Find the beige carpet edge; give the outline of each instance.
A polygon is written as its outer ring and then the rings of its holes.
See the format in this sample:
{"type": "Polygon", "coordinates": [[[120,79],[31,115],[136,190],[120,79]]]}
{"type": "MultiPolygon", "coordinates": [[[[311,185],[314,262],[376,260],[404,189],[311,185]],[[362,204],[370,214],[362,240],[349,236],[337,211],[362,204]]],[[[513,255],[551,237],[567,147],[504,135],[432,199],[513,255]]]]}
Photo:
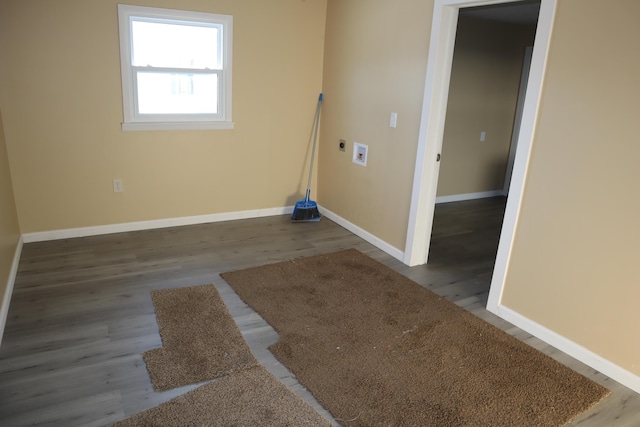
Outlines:
{"type": "Polygon", "coordinates": [[[137,427],[154,426],[158,427],[191,426],[251,426],[266,425],[275,427],[298,426],[329,427],[334,425],[279,380],[261,364],[237,370],[148,410],[141,412],[121,421],[114,423],[110,427],[137,427]]]}
{"type": "Polygon", "coordinates": [[[154,304],[156,317],[163,346],[146,351],[142,355],[155,391],[161,391],[218,378],[238,369],[254,365],[258,363],[214,285],[209,284],[152,291],[151,296],[154,304]]]}

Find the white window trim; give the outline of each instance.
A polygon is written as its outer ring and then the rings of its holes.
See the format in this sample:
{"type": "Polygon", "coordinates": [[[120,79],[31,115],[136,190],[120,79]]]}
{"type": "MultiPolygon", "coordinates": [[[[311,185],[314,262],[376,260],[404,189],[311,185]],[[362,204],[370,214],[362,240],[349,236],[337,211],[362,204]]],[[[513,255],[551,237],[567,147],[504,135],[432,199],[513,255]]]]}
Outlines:
{"type": "Polygon", "coordinates": [[[126,5],[118,4],[121,65],[123,105],[124,120],[122,124],[122,131],[187,130],[234,129],[232,118],[232,58],[233,16],[227,15],[126,5]],[[221,112],[220,117],[214,120],[199,120],[196,114],[189,119],[178,120],[176,116],[166,116],[167,121],[159,121],[155,118],[149,119],[136,116],[134,102],[134,68],[131,63],[131,17],[141,17],[223,24],[223,62],[224,66],[221,96],[221,112]]]}

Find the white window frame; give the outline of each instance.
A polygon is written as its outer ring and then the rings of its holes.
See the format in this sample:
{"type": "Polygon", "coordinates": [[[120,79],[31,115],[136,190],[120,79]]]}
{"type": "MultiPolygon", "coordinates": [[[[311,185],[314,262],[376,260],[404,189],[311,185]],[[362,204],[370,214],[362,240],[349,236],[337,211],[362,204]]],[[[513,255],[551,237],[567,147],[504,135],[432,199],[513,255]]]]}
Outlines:
{"type": "Polygon", "coordinates": [[[161,130],[183,130],[234,129],[232,118],[232,51],[233,17],[230,15],[126,5],[118,4],[123,105],[124,120],[122,124],[122,131],[161,130]],[[135,17],[154,22],[164,22],[171,21],[185,23],[217,25],[222,27],[222,70],[214,70],[220,80],[219,93],[220,103],[218,113],[214,115],[190,114],[178,114],[174,115],[160,114],[137,114],[136,71],[141,68],[132,66],[132,40],[131,35],[132,21],[135,17]]]}

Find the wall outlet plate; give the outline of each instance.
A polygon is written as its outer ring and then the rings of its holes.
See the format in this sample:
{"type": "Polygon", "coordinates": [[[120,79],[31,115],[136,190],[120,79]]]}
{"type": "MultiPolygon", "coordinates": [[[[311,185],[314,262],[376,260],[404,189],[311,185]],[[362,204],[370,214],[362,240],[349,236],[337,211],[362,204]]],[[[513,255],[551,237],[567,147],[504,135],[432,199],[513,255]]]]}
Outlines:
{"type": "Polygon", "coordinates": [[[113,179],[113,191],[116,192],[123,192],[123,184],[122,179],[116,178],[117,179],[113,179]]]}
{"type": "Polygon", "coordinates": [[[367,163],[368,155],[368,146],[354,141],[353,146],[353,163],[355,163],[366,167],[367,163]]]}

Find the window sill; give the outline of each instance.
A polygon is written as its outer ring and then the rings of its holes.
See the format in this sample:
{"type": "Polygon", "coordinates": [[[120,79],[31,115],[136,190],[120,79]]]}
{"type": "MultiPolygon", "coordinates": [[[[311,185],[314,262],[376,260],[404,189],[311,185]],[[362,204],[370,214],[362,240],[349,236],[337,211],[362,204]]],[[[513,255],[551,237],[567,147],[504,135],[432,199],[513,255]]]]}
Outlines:
{"type": "Polygon", "coordinates": [[[234,129],[234,122],[156,122],[132,122],[128,123],[122,123],[122,131],[161,131],[184,130],[217,130],[234,129]]]}

